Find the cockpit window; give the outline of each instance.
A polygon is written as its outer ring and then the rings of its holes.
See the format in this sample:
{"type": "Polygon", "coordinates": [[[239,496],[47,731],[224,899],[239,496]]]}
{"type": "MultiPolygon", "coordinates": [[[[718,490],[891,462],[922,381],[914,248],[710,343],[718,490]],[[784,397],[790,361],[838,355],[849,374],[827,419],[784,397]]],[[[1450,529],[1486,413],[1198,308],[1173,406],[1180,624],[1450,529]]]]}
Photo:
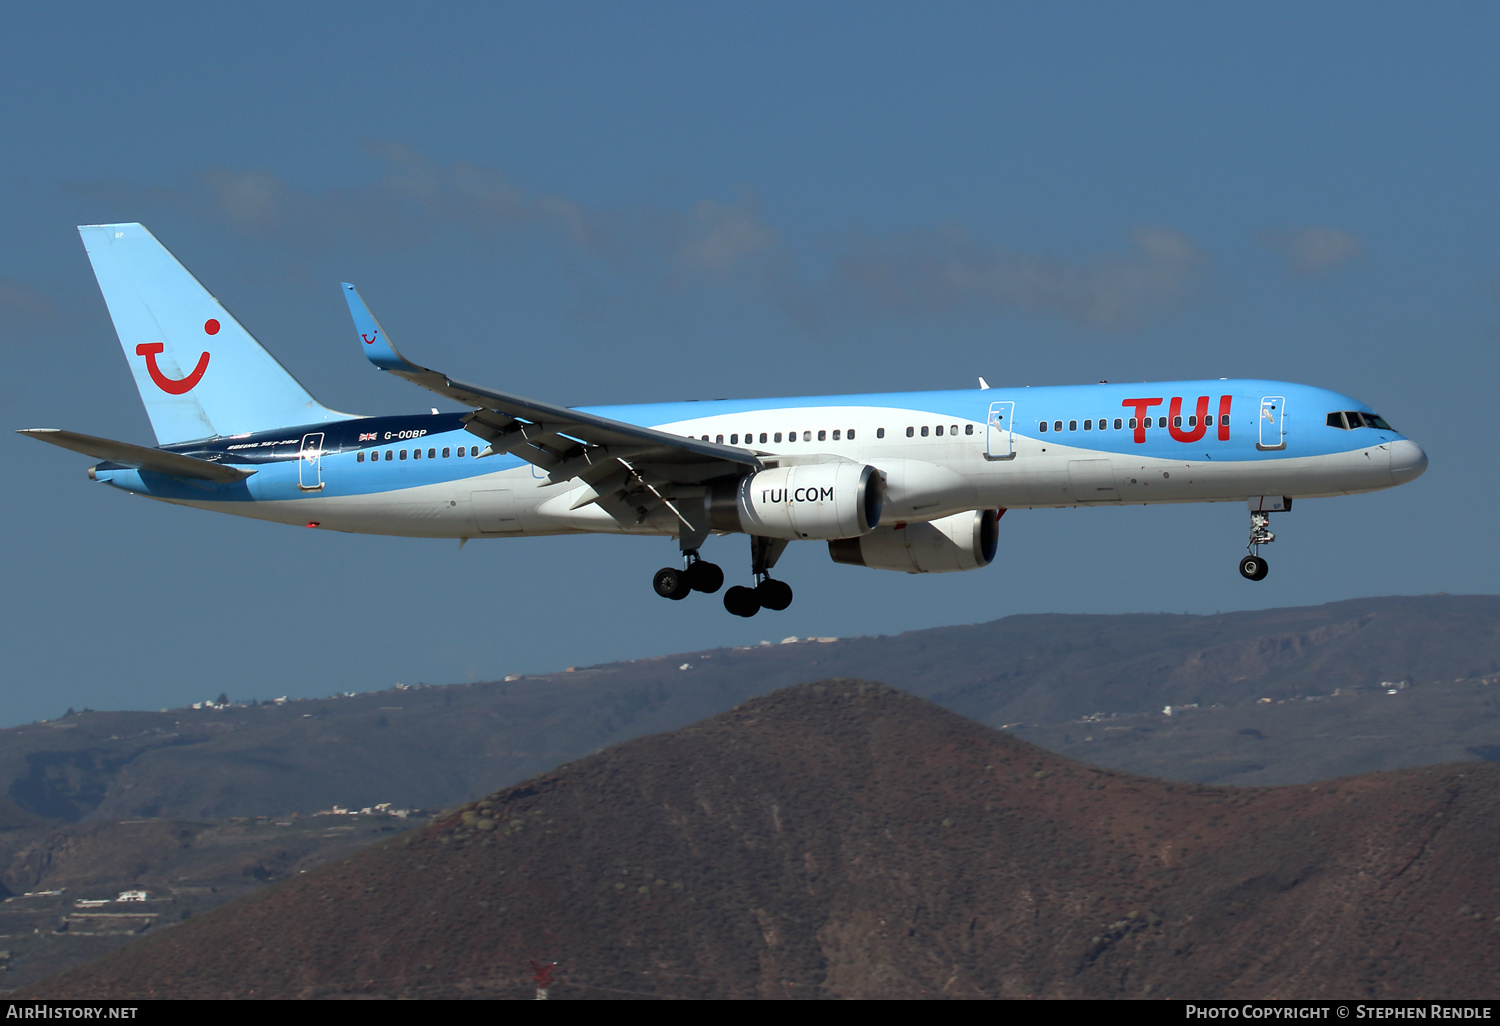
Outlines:
{"type": "Polygon", "coordinates": [[[1377,415],[1355,411],[1342,411],[1328,414],[1326,420],[1328,426],[1346,430],[1368,427],[1389,431],[1393,431],[1389,424],[1377,415]]]}

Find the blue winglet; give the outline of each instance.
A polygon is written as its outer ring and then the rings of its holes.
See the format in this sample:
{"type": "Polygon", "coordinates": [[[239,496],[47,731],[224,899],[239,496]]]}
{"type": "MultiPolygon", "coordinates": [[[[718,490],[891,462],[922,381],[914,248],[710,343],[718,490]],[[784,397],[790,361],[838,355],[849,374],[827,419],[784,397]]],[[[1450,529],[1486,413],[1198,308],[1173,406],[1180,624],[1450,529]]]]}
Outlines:
{"type": "Polygon", "coordinates": [[[419,371],[423,369],[412,364],[402,356],[386,335],[352,284],[342,283],[348,305],[357,331],[361,338],[366,356],[378,369],[385,370],[419,371]]]}

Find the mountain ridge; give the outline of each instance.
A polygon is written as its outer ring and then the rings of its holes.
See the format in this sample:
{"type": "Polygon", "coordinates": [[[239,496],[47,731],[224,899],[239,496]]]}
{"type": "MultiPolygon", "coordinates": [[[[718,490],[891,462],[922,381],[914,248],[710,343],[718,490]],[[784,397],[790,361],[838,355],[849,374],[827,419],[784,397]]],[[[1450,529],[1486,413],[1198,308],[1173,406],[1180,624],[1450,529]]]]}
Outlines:
{"type": "Polygon", "coordinates": [[[127,819],[142,816],[202,819],[313,812],[336,804],[440,807],[463,801],[630,737],[682,727],[767,691],[827,676],[879,679],[1078,758],[1161,776],[1228,783],[1271,784],[1430,762],[1471,759],[1500,745],[1500,596],[1424,596],[1349,600],[1322,606],[1205,616],[1177,614],[1025,614],[983,624],[929,629],[895,636],[711,650],[493,682],[415,687],[276,704],[145,712],[92,712],[0,731],[0,795],[27,814],[66,821],[127,819]],[[1340,714],[1313,717],[1304,701],[1338,694],[1340,714]],[[1247,730],[1273,739],[1254,754],[1237,754],[1247,730]],[[1089,727],[1090,716],[1112,718],[1121,738],[1089,727]],[[1405,682],[1410,688],[1386,702],[1381,682],[1405,682]]]}
{"type": "Polygon", "coordinates": [[[830,680],[777,691],[673,733],[634,739],[502,790],[400,838],[311,871],[14,995],[18,998],[530,996],[528,960],[561,962],[553,997],[656,996],[1371,998],[1492,997],[1500,937],[1500,885],[1491,869],[1500,838],[1500,765],[1480,763],[1367,775],[1312,786],[1242,789],[1165,782],[1081,764],[878,683],[830,680]]]}

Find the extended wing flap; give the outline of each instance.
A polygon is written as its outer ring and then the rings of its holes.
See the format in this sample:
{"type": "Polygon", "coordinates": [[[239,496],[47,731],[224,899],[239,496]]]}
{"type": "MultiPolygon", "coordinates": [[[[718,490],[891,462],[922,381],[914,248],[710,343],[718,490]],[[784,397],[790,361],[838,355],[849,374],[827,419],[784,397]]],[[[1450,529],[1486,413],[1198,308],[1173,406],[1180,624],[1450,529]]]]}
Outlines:
{"type": "Polygon", "coordinates": [[[209,462],[189,456],[119,441],[100,438],[53,428],[20,429],[18,433],[99,459],[113,462],[123,466],[157,472],[177,477],[209,481],[226,484],[244,480],[256,471],[209,462]]]}

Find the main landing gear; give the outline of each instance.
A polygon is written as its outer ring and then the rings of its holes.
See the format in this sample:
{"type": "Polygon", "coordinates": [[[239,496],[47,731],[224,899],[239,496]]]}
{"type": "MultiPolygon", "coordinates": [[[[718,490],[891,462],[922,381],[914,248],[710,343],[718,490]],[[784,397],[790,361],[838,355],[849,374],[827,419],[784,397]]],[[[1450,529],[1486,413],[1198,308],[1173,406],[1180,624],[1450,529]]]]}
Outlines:
{"type": "Polygon", "coordinates": [[[786,610],[792,602],[793,594],[791,587],[783,581],[772,579],[769,572],[787,546],[789,540],[755,536],[751,536],[752,572],[756,583],[754,587],[734,586],[726,592],[723,602],[727,611],[741,617],[752,617],[762,608],[778,611],[786,610]]]}
{"type": "Polygon", "coordinates": [[[653,588],[659,596],[674,600],[682,600],[692,591],[714,594],[723,586],[724,573],[718,565],[702,560],[695,549],[684,553],[686,566],[683,570],[667,567],[658,570],[653,578],[653,588]]]}
{"type": "MultiPolygon", "coordinates": [[[[1264,580],[1268,573],[1268,563],[1259,553],[1259,546],[1275,542],[1275,536],[1269,529],[1270,509],[1256,508],[1257,500],[1251,499],[1251,523],[1249,539],[1247,546],[1248,554],[1239,562],[1239,573],[1248,580],[1257,581],[1264,580]]],[[[1278,506],[1278,511],[1290,510],[1291,499],[1285,499],[1278,506]]]]}
{"type": "Polygon", "coordinates": [[[766,575],[760,575],[756,587],[733,586],[725,593],[724,606],[728,612],[746,618],[754,616],[762,608],[778,611],[785,610],[791,603],[793,596],[792,588],[783,581],[773,579],[766,575]]]}
{"type": "MultiPolygon", "coordinates": [[[[756,537],[751,538],[753,576],[756,582],[755,587],[733,586],[725,592],[723,602],[727,611],[741,617],[752,617],[763,608],[778,611],[784,610],[790,606],[793,596],[792,588],[783,581],[772,579],[769,572],[787,545],[787,540],[756,537]]],[[[724,576],[721,568],[700,558],[696,549],[684,549],[685,568],[681,570],[665,566],[653,576],[653,588],[659,596],[680,601],[692,591],[715,593],[723,586],[724,576]]]]}

